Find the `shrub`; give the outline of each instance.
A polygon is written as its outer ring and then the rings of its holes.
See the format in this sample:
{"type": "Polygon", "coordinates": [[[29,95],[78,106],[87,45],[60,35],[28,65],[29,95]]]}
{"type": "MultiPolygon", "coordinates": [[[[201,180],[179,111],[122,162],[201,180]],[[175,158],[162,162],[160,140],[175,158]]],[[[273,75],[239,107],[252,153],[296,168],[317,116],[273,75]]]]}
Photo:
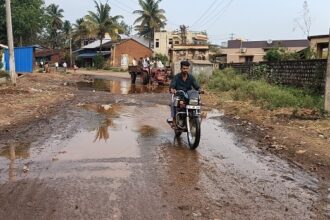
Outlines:
{"type": "Polygon", "coordinates": [[[111,70],[112,68],[110,64],[109,63],[106,63],[105,65],[104,63],[103,70],[111,70]]]}
{"type": "Polygon", "coordinates": [[[264,57],[265,60],[270,61],[279,61],[281,60],[281,56],[280,52],[278,48],[273,48],[267,51],[265,56],[264,57]]]}
{"type": "Polygon", "coordinates": [[[97,54],[93,59],[94,63],[94,67],[97,69],[103,69],[105,62],[103,55],[99,54],[97,54]]]}
{"type": "Polygon", "coordinates": [[[220,91],[224,91],[235,90],[241,86],[244,82],[244,76],[239,76],[234,69],[230,68],[228,68],[222,71],[216,71],[209,81],[208,86],[210,89],[214,89],[220,91]]]}
{"type": "Polygon", "coordinates": [[[84,65],[84,60],[82,58],[78,57],[75,61],[75,64],[79,67],[84,67],[84,66],[83,63],[84,65]]]}
{"type": "Polygon", "coordinates": [[[210,77],[208,75],[204,74],[199,74],[196,78],[196,79],[199,83],[201,85],[205,84],[209,81],[210,77]]]}
{"type": "Polygon", "coordinates": [[[270,73],[270,71],[268,65],[264,64],[260,65],[257,65],[252,67],[252,74],[248,77],[251,79],[257,80],[260,79],[267,79],[269,77],[270,73]]]}
{"type": "Polygon", "coordinates": [[[0,78],[3,77],[9,77],[9,74],[5,71],[4,70],[0,70],[0,78]]]}
{"type": "Polygon", "coordinates": [[[265,60],[270,61],[274,61],[291,60],[295,60],[300,59],[300,57],[298,53],[289,51],[288,49],[284,48],[272,48],[267,51],[265,56],[264,57],[265,60]]]}
{"type": "Polygon", "coordinates": [[[316,59],[317,57],[317,52],[315,51],[316,50],[310,47],[309,47],[305,49],[304,52],[305,59],[316,59]]]}
{"type": "Polygon", "coordinates": [[[265,108],[271,109],[284,107],[305,108],[316,109],[321,110],[323,106],[324,97],[314,94],[308,90],[300,89],[286,86],[276,85],[272,85],[268,83],[263,79],[257,80],[249,80],[244,76],[236,74],[235,70],[231,69],[226,69],[222,71],[217,71],[210,79],[208,83],[208,88],[212,90],[219,91],[230,91],[234,100],[252,100],[257,104],[265,108]]]}

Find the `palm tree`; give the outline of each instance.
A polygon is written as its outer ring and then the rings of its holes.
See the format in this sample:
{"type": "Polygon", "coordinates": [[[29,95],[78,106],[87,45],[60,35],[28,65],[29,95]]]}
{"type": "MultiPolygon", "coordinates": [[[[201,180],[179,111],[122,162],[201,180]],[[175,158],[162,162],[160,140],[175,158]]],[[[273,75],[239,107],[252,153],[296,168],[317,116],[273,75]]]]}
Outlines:
{"type": "Polygon", "coordinates": [[[49,33],[52,44],[52,46],[54,49],[57,45],[58,47],[58,34],[59,30],[61,30],[63,26],[63,20],[62,22],[63,14],[64,10],[59,8],[59,5],[51,4],[46,8],[46,10],[49,23],[49,33]]]}
{"type": "Polygon", "coordinates": [[[90,32],[87,28],[84,22],[84,18],[80,18],[76,20],[76,21],[73,25],[73,34],[72,36],[75,43],[76,41],[77,45],[75,46],[82,47],[83,45],[83,41],[89,38],[90,36],[90,32]]]}
{"type": "Polygon", "coordinates": [[[84,24],[86,25],[87,29],[91,30],[91,34],[92,32],[100,41],[100,51],[102,51],[102,41],[106,33],[109,33],[112,39],[113,40],[117,39],[118,35],[118,30],[122,28],[120,27],[118,19],[124,18],[123,17],[119,15],[114,16],[110,16],[111,7],[110,6],[107,2],[105,4],[99,3],[94,0],[95,5],[96,9],[96,12],[89,11],[85,18],[84,24]]]}
{"type": "Polygon", "coordinates": [[[63,24],[63,31],[64,37],[66,41],[67,42],[72,36],[72,27],[70,21],[66,20],[63,24]]]}
{"type": "Polygon", "coordinates": [[[127,34],[125,35],[130,35],[132,31],[132,26],[130,26],[123,21],[122,20],[119,24],[122,28],[122,32],[118,32],[120,33],[127,34]]]}
{"type": "Polygon", "coordinates": [[[139,33],[139,35],[149,38],[149,47],[151,47],[151,40],[153,40],[155,31],[160,31],[160,29],[165,27],[166,23],[165,10],[159,8],[159,4],[162,0],[139,0],[139,5],[141,6],[142,10],[136,10],[132,13],[140,15],[139,16],[135,21],[134,24],[139,24],[135,26],[135,28],[139,33]]]}

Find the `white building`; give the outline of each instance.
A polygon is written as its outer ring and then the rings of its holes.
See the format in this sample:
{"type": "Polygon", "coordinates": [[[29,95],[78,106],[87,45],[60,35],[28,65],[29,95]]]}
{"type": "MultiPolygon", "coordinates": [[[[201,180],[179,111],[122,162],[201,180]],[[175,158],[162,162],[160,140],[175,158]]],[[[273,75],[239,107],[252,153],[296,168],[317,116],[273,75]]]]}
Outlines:
{"type": "Polygon", "coordinates": [[[155,32],[154,37],[154,45],[153,49],[154,53],[162,54],[168,56],[169,56],[169,50],[175,46],[182,45],[186,46],[193,45],[206,45],[208,40],[208,38],[206,34],[201,32],[195,32],[189,31],[186,33],[185,40],[183,38],[183,34],[182,36],[181,32],[175,31],[171,32],[167,31],[163,31],[159,32],[155,32]]]}

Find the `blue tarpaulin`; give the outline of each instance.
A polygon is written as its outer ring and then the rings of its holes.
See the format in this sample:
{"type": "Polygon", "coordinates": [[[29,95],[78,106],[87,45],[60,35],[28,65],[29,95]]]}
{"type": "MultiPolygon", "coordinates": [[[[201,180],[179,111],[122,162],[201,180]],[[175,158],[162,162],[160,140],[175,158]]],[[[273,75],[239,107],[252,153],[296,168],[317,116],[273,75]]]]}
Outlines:
{"type": "MultiPolygon", "coordinates": [[[[14,49],[15,57],[15,68],[17,73],[32,73],[33,71],[33,51],[34,47],[30,46],[32,47],[22,47],[16,48],[14,49]]],[[[8,49],[6,49],[5,52],[5,68],[8,72],[9,68],[9,56],[8,49]]]]}

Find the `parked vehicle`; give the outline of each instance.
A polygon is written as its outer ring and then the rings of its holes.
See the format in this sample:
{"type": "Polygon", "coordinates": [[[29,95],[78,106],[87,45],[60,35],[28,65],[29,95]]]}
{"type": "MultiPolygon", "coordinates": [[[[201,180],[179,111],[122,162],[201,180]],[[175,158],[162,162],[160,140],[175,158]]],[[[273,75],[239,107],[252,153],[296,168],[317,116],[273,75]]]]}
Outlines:
{"type": "Polygon", "coordinates": [[[183,132],[187,132],[188,143],[191,150],[193,150],[197,148],[199,144],[201,135],[201,101],[200,94],[197,90],[192,90],[185,92],[182,90],[178,90],[176,93],[172,95],[172,99],[174,106],[176,110],[175,120],[175,124],[173,127],[173,121],[168,121],[168,122],[174,130],[176,137],[179,137],[183,132]]]}

